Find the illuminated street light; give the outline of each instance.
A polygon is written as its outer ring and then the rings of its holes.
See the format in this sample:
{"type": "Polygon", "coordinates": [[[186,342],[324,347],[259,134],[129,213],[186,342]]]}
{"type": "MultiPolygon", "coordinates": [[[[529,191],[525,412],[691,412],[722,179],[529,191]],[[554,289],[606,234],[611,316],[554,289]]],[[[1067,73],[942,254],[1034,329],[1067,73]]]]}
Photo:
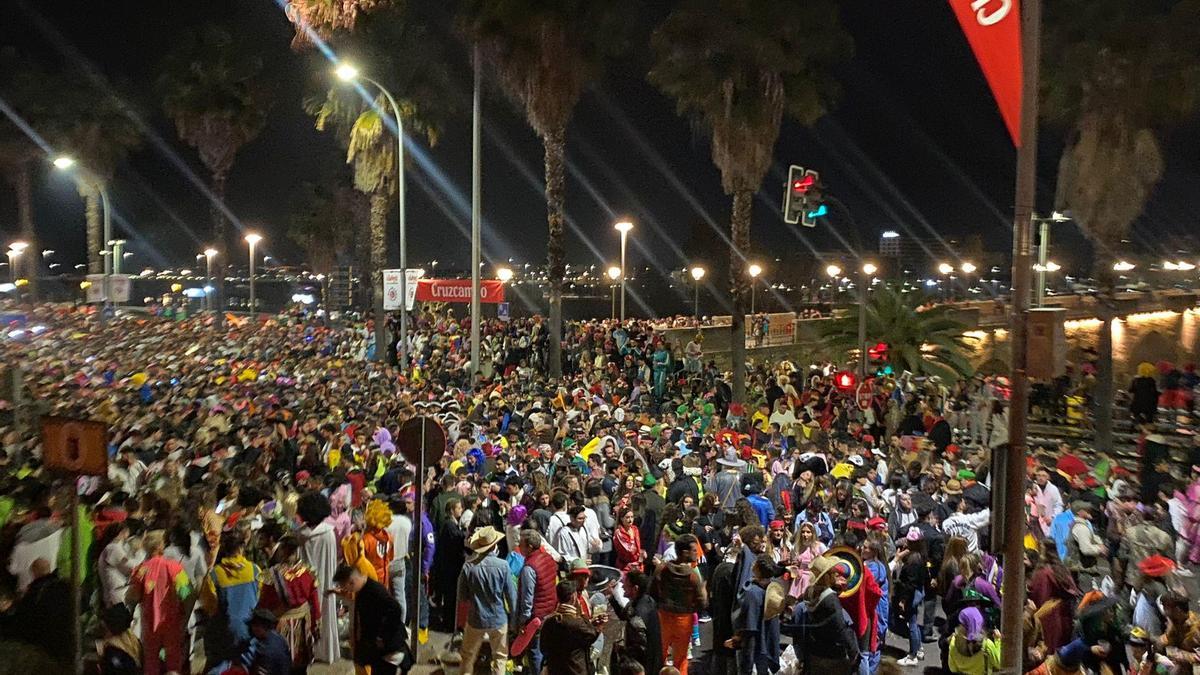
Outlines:
{"type": "Polygon", "coordinates": [[[971,274],[975,272],[977,268],[973,263],[969,262],[965,262],[960,266],[960,270],[965,274],[971,274]]]}
{"type": "Polygon", "coordinates": [[[256,306],[255,285],[255,272],[256,262],[255,249],[257,244],[262,240],[262,236],[255,233],[250,233],[244,236],[244,240],[248,243],[249,257],[249,280],[250,302],[250,310],[253,315],[256,306]]]}
{"type": "Polygon", "coordinates": [[[514,274],[512,269],[507,267],[501,267],[496,270],[497,279],[504,283],[508,283],[512,279],[514,274]]]}
{"type": "Polygon", "coordinates": [[[357,68],[348,63],[340,63],[335,69],[335,75],[341,80],[345,82],[352,82],[358,78],[359,72],[357,68]]]}
{"type": "Polygon", "coordinates": [[[699,297],[700,281],[705,275],[706,271],[703,267],[697,266],[693,266],[690,271],[690,273],[695,282],[694,301],[694,316],[697,322],[699,322],[699,297]]]}
{"type": "Polygon", "coordinates": [[[1179,271],[1190,271],[1195,269],[1196,265],[1189,262],[1184,261],[1180,261],[1176,264],[1179,271]]]}
{"type": "Polygon", "coordinates": [[[825,271],[828,276],[832,278],[836,278],[842,274],[842,270],[839,266],[831,264],[825,268],[825,271]]]}
{"type": "Polygon", "coordinates": [[[948,275],[954,272],[954,268],[951,264],[945,263],[941,263],[938,267],[939,273],[943,275],[948,275]]]}
{"type": "Polygon", "coordinates": [[[757,279],[761,274],[763,269],[758,263],[753,263],[748,267],[747,272],[751,279],[751,307],[750,311],[751,315],[756,315],[756,295],[757,279]]]}
{"type": "Polygon", "coordinates": [[[889,230],[890,231],[885,231],[881,234],[881,238],[886,239],[894,239],[900,236],[898,232],[889,230]]]}
{"type": "Polygon", "coordinates": [[[634,227],[631,221],[620,221],[615,223],[614,227],[620,234],[620,274],[621,280],[620,303],[620,320],[625,321],[626,287],[626,247],[628,234],[634,227]]]}
{"type": "Polygon", "coordinates": [[[614,264],[607,269],[607,277],[613,282],[610,286],[611,303],[610,318],[615,320],[617,316],[616,292],[618,285],[616,282],[622,277],[622,269],[614,264]]]}
{"type": "Polygon", "coordinates": [[[620,267],[614,265],[608,268],[607,272],[607,276],[614,282],[618,280],[621,275],[621,271],[620,267]]]}
{"type": "Polygon", "coordinates": [[[869,277],[875,275],[878,270],[877,266],[875,264],[868,262],[862,266],[862,272],[869,277]]]}
{"type": "Polygon", "coordinates": [[[1136,265],[1123,260],[1119,261],[1113,265],[1113,270],[1119,272],[1126,272],[1131,271],[1136,268],[1136,265]]]}
{"type": "Polygon", "coordinates": [[[53,163],[55,167],[61,170],[67,170],[74,166],[75,161],[71,156],[62,155],[54,158],[53,163]]]}

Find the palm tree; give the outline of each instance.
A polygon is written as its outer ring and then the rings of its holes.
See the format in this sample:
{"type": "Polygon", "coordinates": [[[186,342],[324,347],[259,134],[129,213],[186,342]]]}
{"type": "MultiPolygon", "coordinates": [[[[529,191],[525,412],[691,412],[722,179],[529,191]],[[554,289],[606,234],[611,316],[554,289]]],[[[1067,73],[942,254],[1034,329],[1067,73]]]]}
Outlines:
{"type": "MultiPolygon", "coordinates": [[[[227,259],[225,201],[227,180],[238,152],[261,132],[271,105],[269,92],[262,74],[262,59],[247,47],[253,41],[236,38],[228,29],[212,24],[205,24],[182,35],[160,65],[157,83],[164,111],[174,121],[178,135],[183,141],[197,150],[201,161],[209,171],[212,202],[209,209],[212,241],[218,252],[215,268],[217,307],[221,306],[224,295],[224,269],[227,259]]],[[[223,313],[217,312],[217,322],[221,321],[223,313]]]]}
{"type": "Polygon", "coordinates": [[[512,0],[504,3],[491,0],[465,0],[460,16],[462,29],[479,50],[481,57],[489,64],[506,95],[523,111],[529,125],[543,142],[548,231],[547,256],[549,291],[549,376],[561,377],[562,294],[565,272],[565,167],[567,125],[586,86],[601,74],[606,59],[622,47],[628,26],[632,23],[633,5],[625,0],[512,0]]]}
{"type": "Polygon", "coordinates": [[[732,198],[729,273],[733,303],[731,334],[733,370],[733,400],[742,401],[745,396],[745,351],[744,328],[747,284],[746,271],[753,197],[771,163],[784,114],[808,124],[822,116],[839,90],[828,71],[851,54],[852,42],[840,26],[836,1],[814,0],[803,3],[779,3],[768,0],[683,0],[655,31],[652,39],[655,61],[648,79],[676,101],[678,113],[692,118],[711,136],[712,160],[721,173],[723,190],[732,198]]]}
{"type": "MultiPolygon", "coordinates": [[[[880,286],[873,290],[866,305],[866,336],[869,343],[882,342],[887,344],[890,362],[898,372],[908,371],[916,375],[938,376],[949,382],[974,372],[968,357],[971,345],[963,333],[968,326],[955,317],[953,308],[947,305],[939,305],[926,309],[920,308],[924,299],[917,292],[901,292],[891,286],[880,286]]],[[[822,329],[822,344],[838,361],[849,361],[858,359],[858,321],[863,305],[855,305],[848,316],[829,321],[822,329]]]]}
{"type": "Polygon", "coordinates": [[[55,94],[54,118],[47,123],[48,136],[66,152],[79,160],[80,167],[75,174],[77,188],[85,203],[87,238],[88,270],[90,274],[102,274],[104,266],[101,254],[107,244],[103,240],[103,222],[101,204],[101,194],[112,180],[115,170],[142,141],[136,121],[137,112],[127,98],[120,93],[120,88],[107,84],[101,85],[82,73],[70,71],[55,79],[49,87],[55,94]]]}
{"type": "MultiPolygon", "coordinates": [[[[29,270],[30,292],[34,298],[38,297],[40,269],[40,253],[34,221],[32,190],[32,174],[35,163],[44,153],[16,124],[0,123],[0,172],[13,188],[17,209],[18,237],[29,245],[28,266],[29,270]]],[[[47,112],[43,109],[46,102],[38,86],[45,82],[43,73],[27,60],[17,55],[13,50],[7,48],[0,51],[0,96],[30,124],[40,126],[47,112]]]]}
{"type": "Polygon", "coordinates": [[[1112,266],[1133,222],[1140,216],[1153,189],[1165,172],[1161,145],[1167,131],[1194,115],[1200,96],[1200,1],[1182,0],[1130,4],[1116,0],[1064,0],[1046,4],[1046,61],[1056,67],[1044,69],[1043,113],[1049,121],[1065,129],[1067,141],[1059,163],[1056,208],[1069,211],[1096,248],[1094,275],[1101,287],[1097,388],[1096,439],[1098,450],[1112,449],[1113,374],[1111,324],[1114,314],[1115,281],[1112,266]]]}
{"type": "Polygon", "coordinates": [[[352,248],[360,233],[368,233],[367,222],[369,207],[366,197],[349,186],[305,183],[301,186],[289,218],[288,235],[303,251],[313,273],[329,274],[348,250],[352,248]]]}
{"type": "MultiPolygon", "coordinates": [[[[306,110],[315,117],[318,130],[334,129],[347,149],[346,162],[352,165],[354,187],[369,197],[369,226],[370,252],[368,265],[372,289],[376,344],[375,359],[382,358],[389,343],[384,315],[383,271],[388,261],[388,218],[397,189],[397,150],[394,130],[389,129],[394,112],[382,93],[367,104],[357,87],[339,86],[329,89],[328,74],[319,79],[325,91],[306,100],[306,110]]],[[[448,75],[437,44],[430,40],[424,26],[407,18],[401,10],[388,7],[363,16],[352,33],[342,31],[331,34],[330,45],[350,62],[370,65],[372,78],[380,82],[396,97],[406,134],[423,135],[431,145],[437,142],[441,121],[449,112],[448,75]]]]}

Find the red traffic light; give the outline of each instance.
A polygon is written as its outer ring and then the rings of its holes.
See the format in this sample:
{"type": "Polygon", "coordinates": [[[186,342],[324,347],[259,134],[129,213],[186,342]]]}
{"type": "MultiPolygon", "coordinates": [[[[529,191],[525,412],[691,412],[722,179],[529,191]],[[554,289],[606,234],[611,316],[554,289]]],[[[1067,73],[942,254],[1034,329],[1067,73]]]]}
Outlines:
{"type": "Polygon", "coordinates": [[[807,191],[814,183],[814,177],[810,173],[797,180],[793,181],[792,186],[793,191],[802,193],[807,191]]]}
{"type": "Polygon", "coordinates": [[[888,349],[887,343],[880,342],[868,348],[867,353],[869,358],[873,360],[880,360],[886,358],[888,349]]]}
{"type": "Polygon", "coordinates": [[[842,370],[835,374],[834,381],[836,387],[843,390],[849,390],[855,387],[856,381],[854,374],[849,371],[842,370]]]}

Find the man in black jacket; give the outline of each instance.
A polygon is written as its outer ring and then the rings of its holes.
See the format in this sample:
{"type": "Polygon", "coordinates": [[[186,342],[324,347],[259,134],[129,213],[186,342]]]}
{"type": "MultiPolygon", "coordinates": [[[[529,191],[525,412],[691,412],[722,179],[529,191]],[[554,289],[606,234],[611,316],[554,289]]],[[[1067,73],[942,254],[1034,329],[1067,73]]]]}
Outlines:
{"type": "Polygon", "coordinates": [[[649,594],[651,577],[641,572],[631,571],[625,578],[623,583],[626,597],[628,601],[623,607],[615,605],[618,617],[623,621],[627,622],[623,649],[614,652],[614,665],[620,662],[618,656],[624,656],[643,665],[647,674],[658,673],[661,667],[661,632],[655,599],[649,594]]]}
{"type": "Polygon", "coordinates": [[[73,638],[74,626],[71,620],[69,584],[51,570],[49,561],[39,557],[29,566],[33,579],[9,615],[0,624],[0,637],[10,637],[41,648],[50,658],[61,659],[70,659],[70,650],[64,646],[70,645],[73,638]]]}
{"type": "Polygon", "coordinates": [[[389,591],[379,582],[369,579],[357,568],[342,565],[332,579],[338,595],[353,602],[351,641],[354,664],[361,666],[369,666],[373,675],[391,675],[397,673],[407,673],[413,662],[408,643],[401,607],[389,591]]]}

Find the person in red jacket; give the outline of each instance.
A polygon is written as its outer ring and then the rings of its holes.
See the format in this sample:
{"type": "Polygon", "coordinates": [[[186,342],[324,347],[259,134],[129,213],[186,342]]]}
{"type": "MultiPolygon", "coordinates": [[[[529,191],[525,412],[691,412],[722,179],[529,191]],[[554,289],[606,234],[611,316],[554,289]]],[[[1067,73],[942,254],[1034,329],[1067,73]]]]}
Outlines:
{"type": "Polygon", "coordinates": [[[288,644],[293,665],[297,669],[307,667],[313,660],[312,645],[317,636],[321,611],[320,594],[317,588],[315,571],[299,559],[300,542],[294,535],[287,535],[281,539],[272,558],[272,565],[264,576],[264,583],[260,592],[258,608],[269,610],[277,619],[278,632],[288,644]]]}
{"type": "MultiPolygon", "coordinates": [[[[526,560],[519,576],[518,592],[518,609],[516,617],[517,625],[522,630],[533,620],[543,621],[556,611],[558,603],[556,590],[557,574],[557,563],[542,547],[543,543],[541,535],[536,530],[522,530],[519,539],[519,550],[526,560]]],[[[543,659],[540,643],[540,635],[530,643],[528,649],[533,673],[540,673],[543,659]]]]}
{"type": "Polygon", "coordinates": [[[633,509],[627,508],[621,514],[619,524],[613,533],[613,540],[616,564],[617,569],[624,570],[631,564],[640,564],[644,559],[646,554],[641,545],[640,531],[635,523],[635,515],[633,509]]]}

